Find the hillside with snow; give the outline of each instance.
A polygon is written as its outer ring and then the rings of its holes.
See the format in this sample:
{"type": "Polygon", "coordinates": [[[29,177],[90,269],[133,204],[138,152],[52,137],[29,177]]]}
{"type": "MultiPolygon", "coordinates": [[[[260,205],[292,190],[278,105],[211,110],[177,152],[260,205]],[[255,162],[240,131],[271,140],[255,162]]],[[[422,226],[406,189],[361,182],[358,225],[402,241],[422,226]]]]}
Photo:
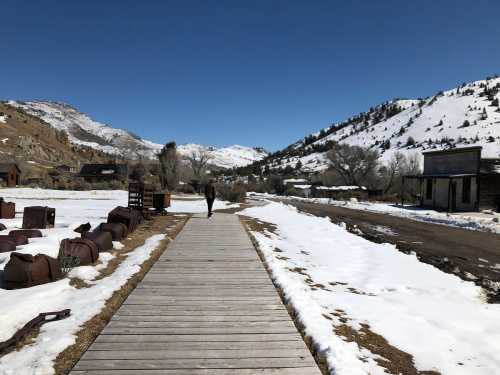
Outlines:
{"type": "MultiPolygon", "coordinates": [[[[57,129],[67,133],[69,141],[74,144],[85,146],[113,155],[135,158],[143,157],[151,159],[160,151],[163,145],[146,140],[124,129],[118,129],[91,119],[88,115],[82,113],[73,107],[65,103],[42,101],[8,101],[9,105],[19,108],[31,115],[39,118],[57,129]]],[[[268,155],[263,149],[235,145],[227,147],[218,148],[194,144],[180,145],[178,149],[181,156],[187,156],[204,151],[210,152],[211,156],[210,164],[223,168],[241,167],[262,159],[268,155]]]]}
{"type": "Polygon", "coordinates": [[[187,144],[178,146],[178,151],[181,156],[192,156],[190,155],[206,152],[210,153],[210,164],[220,167],[225,168],[242,167],[263,159],[267,156],[267,152],[260,148],[253,148],[237,145],[227,147],[219,148],[194,144],[187,144]]]}
{"type": "Polygon", "coordinates": [[[499,104],[500,78],[490,78],[485,80],[476,81],[447,91],[442,91],[424,99],[402,100],[397,99],[379,105],[339,123],[333,125],[309,136],[270,156],[265,162],[272,168],[284,167],[288,165],[294,167],[300,161],[303,170],[315,171],[327,168],[326,153],[334,141],[371,148],[379,151],[382,162],[387,162],[396,151],[409,155],[426,151],[469,146],[482,146],[484,158],[500,158],[500,113],[499,104]]]}

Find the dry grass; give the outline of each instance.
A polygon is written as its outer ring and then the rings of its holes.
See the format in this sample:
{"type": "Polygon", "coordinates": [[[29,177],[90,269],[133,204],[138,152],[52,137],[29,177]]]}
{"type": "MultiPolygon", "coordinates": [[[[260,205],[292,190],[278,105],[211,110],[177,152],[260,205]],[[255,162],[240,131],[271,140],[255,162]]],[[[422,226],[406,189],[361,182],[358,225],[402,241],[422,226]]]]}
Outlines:
{"type": "MultiPolygon", "coordinates": [[[[245,228],[247,229],[247,232],[252,231],[260,232],[264,234],[267,232],[274,233],[276,233],[277,227],[276,225],[256,219],[252,218],[248,216],[240,215],[239,217],[241,222],[243,223],[245,228]]],[[[253,236],[249,237],[253,240],[253,236]]]]}
{"type": "MultiPolygon", "coordinates": [[[[128,280],[128,282],[119,290],[115,291],[111,298],[107,301],[105,306],[101,312],[85,323],[83,327],[76,335],[76,343],[66,349],[58,355],[54,368],[56,375],[62,375],[67,374],[104,328],[115,313],[127,297],[135,288],[158,259],[167,247],[168,243],[178,234],[186,222],[189,216],[184,217],[167,215],[155,217],[152,221],[143,223],[127,240],[123,241],[124,248],[115,252],[121,254],[125,254],[144,244],[145,240],[153,235],[166,232],[167,236],[153,252],[150,258],[141,265],[141,270],[128,280]]],[[[125,258],[122,256],[116,256],[101,273],[98,278],[102,278],[112,274],[125,258]]]]}
{"type": "Polygon", "coordinates": [[[367,324],[362,324],[360,330],[356,330],[347,324],[342,324],[334,327],[334,332],[348,342],[356,342],[357,345],[370,351],[380,357],[374,360],[390,374],[413,375],[440,375],[440,373],[435,371],[418,371],[415,367],[413,357],[409,354],[400,350],[393,346],[382,336],[373,332],[367,324]]]}

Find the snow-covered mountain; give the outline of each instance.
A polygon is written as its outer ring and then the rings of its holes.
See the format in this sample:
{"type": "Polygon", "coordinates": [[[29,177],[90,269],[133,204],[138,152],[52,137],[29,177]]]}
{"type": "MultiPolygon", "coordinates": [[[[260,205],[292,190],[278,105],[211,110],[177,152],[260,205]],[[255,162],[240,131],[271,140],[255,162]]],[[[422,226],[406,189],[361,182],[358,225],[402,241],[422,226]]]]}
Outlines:
{"type": "Polygon", "coordinates": [[[225,168],[242,167],[253,163],[254,162],[261,160],[267,156],[267,152],[260,148],[252,148],[239,145],[235,145],[227,147],[219,148],[194,144],[186,144],[178,146],[178,153],[183,156],[188,156],[202,152],[209,152],[211,157],[210,164],[220,167],[225,168]]]}
{"type": "MultiPolygon", "coordinates": [[[[43,120],[55,128],[66,132],[71,143],[90,147],[112,155],[117,155],[134,158],[140,157],[151,158],[164,146],[141,138],[126,130],[114,128],[110,126],[96,121],[68,104],[56,102],[40,101],[9,101],[8,104],[22,109],[27,113],[43,120]]],[[[236,145],[222,148],[218,148],[193,144],[179,145],[179,153],[185,156],[202,150],[210,152],[212,157],[210,164],[224,168],[241,167],[264,158],[268,154],[261,149],[236,145]]]]}
{"type": "Polygon", "coordinates": [[[331,146],[331,142],[340,142],[377,149],[381,155],[382,161],[387,162],[397,150],[406,154],[421,153],[422,151],[479,145],[483,147],[483,157],[491,158],[500,157],[500,111],[499,106],[500,78],[496,77],[473,82],[447,91],[442,91],[425,99],[403,100],[396,99],[372,108],[355,116],[310,135],[280,151],[269,156],[265,163],[272,168],[290,166],[294,167],[300,159],[303,170],[321,170],[327,168],[326,152],[331,146]]]}

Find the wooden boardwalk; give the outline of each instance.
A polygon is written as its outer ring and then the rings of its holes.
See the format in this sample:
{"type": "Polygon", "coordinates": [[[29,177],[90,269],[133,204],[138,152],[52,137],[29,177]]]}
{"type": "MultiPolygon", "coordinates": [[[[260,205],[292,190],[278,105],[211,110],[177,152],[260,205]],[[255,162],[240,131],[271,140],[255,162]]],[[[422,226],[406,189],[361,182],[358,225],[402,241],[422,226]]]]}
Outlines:
{"type": "Polygon", "coordinates": [[[216,214],[209,220],[201,217],[193,217],[124,303],[101,334],[82,357],[73,370],[71,375],[141,375],[188,375],[248,375],[252,374],[297,375],[322,375],[281,301],[248,236],[236,215],[216,214]]]}

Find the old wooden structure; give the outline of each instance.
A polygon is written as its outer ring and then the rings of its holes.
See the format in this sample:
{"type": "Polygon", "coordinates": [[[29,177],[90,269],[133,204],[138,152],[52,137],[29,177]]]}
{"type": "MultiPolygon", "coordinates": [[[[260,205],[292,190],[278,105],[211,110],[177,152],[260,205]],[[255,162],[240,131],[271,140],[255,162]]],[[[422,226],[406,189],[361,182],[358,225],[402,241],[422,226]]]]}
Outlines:
{"type": "Polygon", "coordinates": [[[15,163],[0,163],[0,185],[3,185],[7,187],[14,187],[20,183],[21,173],[19,166],[15,163]]]}
{"type": "Polygon", "coordinates": [[[88,182],[98,182],[118,180],[119,181],[126,181],[128,178],[128,168],[127,164],[120,164],[109,163],[105,164],[85,164],[81,169],[79,176],[84,178],[88,182]]]}
{"type": "Polygon", "coordinates": [[[59,173],[62,174],[71,174],[76,173],[76,168],[72,166],[64,164],[60,165],[58,165],[54,167],[54,170],[59,173]]]}
{"type": "Polygon", "coordinates": [[[404,176],[402,196],[404,198],[408,180],[416,180],[420,206],[452,212],[457,211],[476,211],[486,209],[500,210],[500,159],[481,159],[482,146],[435,151],[424,152],[424,170],[422,175],[404,176]]]}
{"type": "Polygon", "coordinates": [[[216,214],[209,220],[198,216],[192,218],[136,288],[128,297],[108,324],[72,370],[71,375],[123,374],[202,375],[248,375],[252,374],[271,375],[321,375],[320,371],[291,319],[247,234],[236,215],[216,214]]]}
{"type": "Polygon", "coordinates": [[[153,207],[153,200],[154,188],[152,185],[139,182],[129,183],[128,194],[128,207],[139,210],[147,210],[153,207]]]}
{"type": "Polygon", "coordinates": [[[128,207],[131,208],[142,211],[147,211],[153,208],[158,212],[163,212],[166,208],[170,207],[171,195],[169,192],[159,192],[155,190],[153,185],[140,182],[133,182],[129,184],[128,195],[128,207]]]}

